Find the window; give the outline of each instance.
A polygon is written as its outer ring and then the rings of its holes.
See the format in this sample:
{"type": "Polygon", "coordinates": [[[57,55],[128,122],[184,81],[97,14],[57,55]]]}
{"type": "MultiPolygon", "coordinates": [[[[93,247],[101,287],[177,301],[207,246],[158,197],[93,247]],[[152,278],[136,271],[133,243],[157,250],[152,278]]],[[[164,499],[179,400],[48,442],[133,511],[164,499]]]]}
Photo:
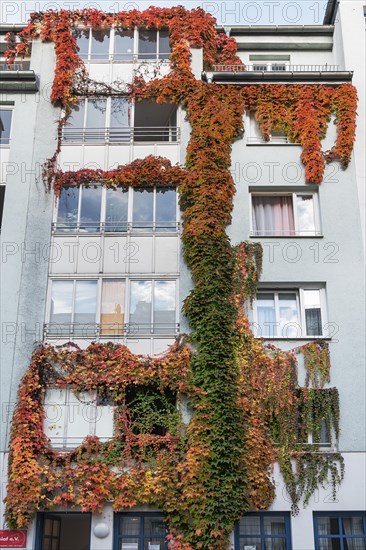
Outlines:
{"type": "Polygon", "coordinates": [[[267,513],[249,513],[245,515],[235,527],[235,550],[291,550],[290,517],[289,513],[265,512],[267,513]]]}
{"type": "Polygon", "coordinates": [[[5,197],[5,185],[1,185],[0,183],[0,233],[1,231],[2,223],[2,219],[4,207],[5,197]]]}
{"type": "Polygon", "coordinates": [[[278,59],[265,59],[261,56],[256,56],[257,57],[256,61],[251,58],[255,56],[251,56],[250,63],[247,70],[258,71],[286,71],[290,70],[290,56],[279,56],[278,59]],[[260,59],[257,58],[260,57],[260,59]]]}
{"type": "Polygon", "coordinates": [[[291,142],[287,136],[284,129],[279,127],[272,129],[269,137],[269,141],[266,141],[262,135],[257,121],[255,118],[255,113],[256,112],[252,111],[248,113],[247,126],[248,130],[247,135],[247,143],[250,144],[274,145],[296,144],[295,142],[291,142]]]}
{"type": "Polygon", "coordinates": [[[169,188],[159,189],[154,188],[144,189],[125,189],[121,188],[113,189],[100,186],[84,187],[68,187],[64,186],[61,191],[58,201],[57,215],[54,227],[57,232],[79,232],[86,233],[103,231],[108,232],[125,232],[129,230],[144,232],[176,232],[178,227],[177,216],[177,196],[176,189],[169,188]]]}
{"type": "Polygon", "coordinates": [[[10,141],[11,133],[12,109],[1,107],[0,110],[0,145],[9,145],[10,141]]]}
{"type": "Polygon", "coordinates": [[[79,54],[82,59],[92,62],[100,62],[111,60],[114,62],[155,61],[168,61],[171,53],[169,35],[169,31],[162,29],[152,29],[128,30],[117,28],[111,29],[76,29],[74,33],[79,49],[79,54]]]}
{"type": "Polygon", "coordinates": [[[324,289],[316,288],[302,288],[298,289],[267,290],[258,290],[255,302],[255,322],[254,324],[257,337],[273,338],[277,337],[284,338],[324,337],[325,317],[325,302],[324,289]]]}
{"type": "Polygon", "coordinates": [[[51,280],[50,294],[49,322],[46,326],[46,332],[48,336],[71,337],[114,336],[144,334],[175,334],[177,329],[176,320],[176,298],[177,294],[176,280],[160,279],[127,279],[105,278],[103,279],[77,280],[51,280]]]}
{"type": "Polygon", "coordinates": [[[84,550],[90,548],[91,514],[87,513],[73,512],[68,511],[66,512],[38,513],[37,516],[35,549],[40,550],[65,550],[65,548],[69,548],[73,550],[84,550]]]}
{"type": "Polygon", "coordinates": [[[168,60],[170,55],[169,34],[167,30],[161,30],[148,29],[144,30],[139,30],[138,41],[138,59],[143,60],[168,60]]]}
{"type": "Polygon", "coordinates": [[[63,141],[67,143],[84,142],[96,144],[105,142],[114,144],[118,143],[143,142],[176,142],[178,138],[177,117],[177,106],[170,103],[159,104],[155,102],[145,100],[134,104],[129,102],[126,96],[92,99],[81,99],[78,104],[74,106],[63,130],[63,141]]]}
{"type": "Polygon", "coordinates": [[[315,550],[366,550],[366,516],[365,512],[318,512],[314,514],[314,524],[315,550]]]}
{"type": "Polygon", "coordinates": [[[105,404],[99,400],[96,392],[75,393],[70,389],[50,388],[46,390],[44,407],[45,409],[44,430],[45,434],[50,440],[51,446],[56,449],[69,449],[77,447],[88,436],[98,436],[102,442],[107,441],[113,437],[114,423],[113,417],[114,411],[112,404],[105,404]]]}
{"type": "Polygon", "coordinates": [[[259,194],[251,193],[252,207],[252,236],[312,236],[320,234],[317,194],[307,193],[275,194],[259,194]]]}
{"type": "Polygon", "coordinates": [[[157,512],[134,513],[120,513],[116,514],[114,544],[114,550],[165,550],[168,548],[166,538],[168,532],[162,514],[157,512]]]}

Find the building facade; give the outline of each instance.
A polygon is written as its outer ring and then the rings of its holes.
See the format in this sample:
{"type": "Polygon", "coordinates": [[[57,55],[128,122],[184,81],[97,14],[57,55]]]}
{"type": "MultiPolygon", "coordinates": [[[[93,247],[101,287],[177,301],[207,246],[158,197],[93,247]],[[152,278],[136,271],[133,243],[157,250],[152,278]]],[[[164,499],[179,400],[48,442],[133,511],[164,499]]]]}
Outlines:
{"type": "MultiPolygon", "coordinates": [[[[6,495],[9,442],[13,445],[13,469],[15,433],[11,437],[11,423],[22,378],[39,343],[66,347],[71,342],[84,350],[94,343],[126,346],[134,355],[162,358],[180,334],[191,332],[190,323],[181,308],[194,285],[182,239],[184,217],[179,204],[179,176],[173,170],[195,156],[190,145],[193,124],[187,120],[187,105],[172,92],[172,101],[128,101],[129,86],[137,77],[149,82],[169,76],[171,49],[168,30],[161,29],[102,27],[81,24],[73,29],[89,78],[73,105],[51,101],[58,60],[53,43],[33,39],[31,53],[21,64],[2,65],[0,75],[4,90],[1,100],[1,236],[2,416],[1,463],[3,499],[6,495]],[[44,186],[44,165],[58,151],[53,166],[55,193],[44,186]],[[136,183],[114,186],[115,178],[136,183]],[[161,183],[153,174],[157,165],[161,183]],[[67,124],[57,124],[67,114],[67,124]],[[163,182],[165,170],[172,178],[163,182]]],[[[232,549],[259,550],[361,549],[366,547],[365,451],[364,280],[363,240],[364,168],[362,159],[364,139],[364,63],[354,51],[359,38],[364,40],[364,10],[359,2],[329,2],[324,24],[317,27],[235,27],[217,30],[218,35],[236,39],[240,63],[220,60],[207,67],[202,47],[190,43],[191,73],[201,86],[242,90],[250,86],[282,85],[287,88],[305,85],[334,89],[353,81],[359,94],[359,119],[354,151],[346,171],[338,161],[326,165],[321,183],[307,183],[301,147],[278,126],[264,138],[253,108],[246,109],[243,119],[245,132],[232,143],[230,172],[235,186],[232,215],[227,231],[232,246],[245,241],[262,245],[263,270],[248,318],[255,337],[288,352],[314,341],[330,346],[331,378],[324,386],[337,388],[340,408],[339,435],[335,425],[323,425],[318,438],[309,433],[307,442],[316,456],[343,456],[345,476],[334,495],[330,476],[310,494],[308,503],[295,516],[287,485],[277,463],[273,465],[274,500],[266,510],[248,512],[234,527],[229,540],[232,549]],[[350,41],[349,25],[360,27],[355,39],[350,41]]],[[[0,547],[57,550],[155,550],[166,547],[163,510],[153,502],[122,507],[117,513],[108,501],[95,512],[83,510],[83,506],[68,506],[66,498],[54,506],[41,505],[26,529],[11,530],[2,518],[0,547]],[[26,535],[26,542],[13,546],[26,535]]],[[[100,395],[92,383],[82,392],[71,383],[58,386],[54,378],[45,386],[43,430],[54,453],[72,453],[88,436],[106,444],[114,437],[116,405],[109,395],[100,395]]],[[[156,406],[160,410],[177,405],[186,426],[192,414],[189,402],[175,386],[172,396],[164,390],[164,403],[156,406]]],[[[330,123],[322,140],[322,151],[331,149],[336,141],[336,126],[330,123]]],[[[299,387],[307,386],[304,360],[299,358],[299,387]]],[[[153,434],[164,438],[170,430],[153,422],[153,434]]],[[[138,404],[137,391],[124,398],[138,404]]],[[[68,381],[78,379],[71,367],[68,381]]],[[[3,27],[1,33],[20,31],[3,27]]],[[[144,416],[142,408],[132,414],[144,416]]]]}

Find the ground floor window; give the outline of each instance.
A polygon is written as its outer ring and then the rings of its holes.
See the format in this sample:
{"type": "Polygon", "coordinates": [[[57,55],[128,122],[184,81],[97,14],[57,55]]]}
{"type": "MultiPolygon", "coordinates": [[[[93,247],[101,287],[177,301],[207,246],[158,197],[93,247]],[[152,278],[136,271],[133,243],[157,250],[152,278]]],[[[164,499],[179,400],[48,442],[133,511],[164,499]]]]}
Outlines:
{"type": "Polygon", "coordinates": [[[122,513],[116,514],[115,519],[114,550],[167,550],[166,536],[168,531],[162,514],[153,512],[145,513],[134,513],[122,513]]]}
{"type": "Polygon", "coordinates": [[[285,513],[266,512],[264,513],[248,513],[235,525],[235,550],[291,550],[290,519],[290,513],[285,513]]]}
{"type": "Polygon", "coordinates": [[[314,524],[315,546],[316,550],[366,550],[366,512],[320,512],[314,514],[314,524]]]}
{"type": "Polygon", "coordinates": [[[59,513],[39,513],[37,519],[37,529],[35,550],[89,550],[90,544],[91,514],[85,513],[77,513],[69,512],[59,513]]]}

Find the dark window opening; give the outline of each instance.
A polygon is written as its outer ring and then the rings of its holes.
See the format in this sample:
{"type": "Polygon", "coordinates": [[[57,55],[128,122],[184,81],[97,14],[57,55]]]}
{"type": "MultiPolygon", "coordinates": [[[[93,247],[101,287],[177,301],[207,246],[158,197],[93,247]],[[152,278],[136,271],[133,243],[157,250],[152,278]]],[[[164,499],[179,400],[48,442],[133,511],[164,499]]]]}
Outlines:
{"type": "Polygon", "coordinates": [[[10,135],[12,116],[12,110],[8,109],[5,109],[1,108],[0,111],[0,145],[8,145],[10,142],[10,135]]]}
{"type": "Polygon", "coordinates": [[[42,513],[38,515],[37,522],[36,550],[89,550],[90,544],[91,514],[85,513],[42,513]]]}
{"type": "Polygon", "coordinates": [[[177,106],[171,103],[160,104],[148,101],[142,101],[135,104],[134,137],[134,141],[165,141],[177,141],[177,106]]]}

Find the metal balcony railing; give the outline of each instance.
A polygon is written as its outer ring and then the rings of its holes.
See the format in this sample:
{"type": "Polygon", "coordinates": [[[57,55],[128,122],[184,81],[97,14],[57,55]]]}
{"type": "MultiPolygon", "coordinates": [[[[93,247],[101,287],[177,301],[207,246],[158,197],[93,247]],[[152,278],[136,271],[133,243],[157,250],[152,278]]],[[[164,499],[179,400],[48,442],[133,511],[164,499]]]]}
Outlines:
{"type": "Polygon", "coordinates": [[[296,144],[293,142],[291,142],[287,136],[271,136],[270,140],[266,141],[263,137],[259,136],[248,136],[246,141],[250,144],[255,144],[262,143],[266,144],[270,143],[285,144],[296,144]]]}
{"type": "Polygon", "coordinates": [[[83,53],[79,56],[85,61],[100,63],[109,61],[114,62],[137,63],[148,61],[156,62],[159,61],[164,61],[168,62],[170,58],[170,52],[166,52],[136,53],[128,52],[122,53],[118,52],[110,53],[93,53],[87,54],[83,53]]]}
{"type": "Polygon", "coordinates": [[[179,333],[179,323],[136,323],[132,322],[128,323],[57,323],[51,322],[44,324],[44,338],[59,338],[71,340],[77,338],[91,340],[98,340],[101,338],[110,338],[114,339],[128,337],[161,335],[172,337],[179,333]]]}
{"type": "Polygon", "coordinates": [[[17,71],[24,70],[23,65],[23,63],[0,63],[0,71],[17,71]]]}
{"type": "Polygon", "coordinates": [[[52,224],[52,232],[55,233],[128,233],[136,231],[139,232],[178,232],[180,228],[180,223],[176,221],[162,221],[156,222],[152,221],[136,222],[116,221],[97,222],[61,223],[57,222],[52,224]]]}
{"type": "Polygon", "coordinates": [[[244,72],[248,71],[271,72],[332,72],[339,71],[339,65],[327,64],[322,65],[314,64],[304,64],[290,65],[279,63],[268,64],[264,62],[265,63],[258,63],[245,65],[239,65],[217,64],[213,66],[213,72],[244,72]]]}
{"type": "Polygon", "coordinates": [[[180,128],[175,126],[163,127],[156,126],[146,127],[134,127],[106,128],[74,128],[65,126],[63,130],[63,141],[73,143],[111,143],[115,144],[122,143],[149,142],[178,142],[180,138],[180,128]]]}

